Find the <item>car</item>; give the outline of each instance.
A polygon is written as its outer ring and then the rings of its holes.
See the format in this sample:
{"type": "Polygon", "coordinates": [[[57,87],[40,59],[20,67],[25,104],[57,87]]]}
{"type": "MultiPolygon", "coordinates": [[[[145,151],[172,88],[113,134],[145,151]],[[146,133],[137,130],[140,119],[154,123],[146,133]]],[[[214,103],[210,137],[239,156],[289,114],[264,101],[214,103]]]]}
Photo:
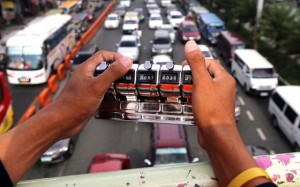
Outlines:
{"type": "Polygon", "coordinates": [[[149,29],[155,29],[160,28],[163,23],[163,20],[160,14],[151,14],[149,18],[148,25],[149,29]]]}
{"type": "Polygon", "coordinates": [[[154,34],[154,40],[149,42],[152,44],[152,56],[159,54],[167,54],[171,56],[173,55],[173,52],[171,40],[168,32],[164,30],[156,30],[154,34]]]}
{"type": "Polygon", "coordinates": [[[208,45],[198,45],[200,50],[206,59],[214,59],[211,51],[207,46],[208,45]]]}
{"type": "Polygon", "coordinates": [[[114,10],[113,13],[115,13],[119,15],[120,17],[124,17],[126,10],[126,8],[125,7],[121,5],[117,5],[114,10]]]}
{"type": "Polygon", "coordinates": [[[139,29],[139,25],[138,21],[139,23],[138,19],[125,19],[123,23],[123,25],[122,29],[124,34],[130,34],[134,31],[139,29]]]}
{"type": "Polygon", "coordinates": [[[71,20],[73,24],[74,30],[75,28],[75,33],[77,41],[79,38],[80,40],[81,35],[88,29],[88,14],[85,12],[82,12],[78,13],[72,15],[72,20],[71,20]]]}
{"type": "Polygon", "coordinates": [[[175,43],[176,39],[177,32],[176,31],[172,26],[173,25],[168,24],[164,24],[158,29],[161,30],[165,30],[169,32],[169,35],[172,43],[175,43]]]}
{"type": "Polygon", "coordinates": [[[143,161],[148,166],[154,166],[154,167],[166,165],[171,165],[181,163],[191,163],[199,161],[199,158],[192,158],[187,142],[186,137],[186,133],[185,129],[182,125],[168,124],[153,124],[152,136],[151,138],[152,142],[151,151],[148,158],[143,161]]]}
{"type": "Polygon", "coordinates": [[[184,8],[186,8],[184,9],[188,12],[192,10],[193,8],[197,7],[201,7],[200,3],[196,1],[193,1],[186,3],[184,8]]]}
{"type": "Polygon", "coordinates": [[[72,73],[76,68],[79,65],[85,61],[93,55],[99,50],[96,44],[87,44],[83,46],[82,46],[78,52],[76,54],[74,60],[71,60],[72,65],[71,70],[72,73]]]}
{"type": "Polygon", "coordinates": [[[139,58],[140,50],[141,43],[140,42],[139,37],[138,37],[134,35],[123,35],[121,38],[120,42],[116,44],[117,49],[116,52],[121,54],[130,58],[135,62],[137,62],[139,58]]]}
{"type": "Polygon", "coordinates": [[[163,54],[158,54],[160,55],[156,55],[152,57],[152,60],[153,64],[157,64],[162,65],[169,63],[167,62],[172,62],[173,64],[173,61],[171,57],[167,55],[163,54]]]}
{"type": "Polygon", "coordinates": [[[152,4],[148,6],[147,9],[149,15],[154,14],[160,14],[161,13],[161,9],[159,8],[157,4],[152,4]]]}
{"type": "Polygon", "coordinates": [[[131,164],[129,156],[125,155],[126,154],[114,153],[105,153],[107,154],[102,154],[94,156],[88,168],[88,173],[94,173],[105,172],[122,170],[131,168],[131,164]]]}
{"type": "Polygon", "coordinates": [[[92,23],[95,19],[95,14],[93,10],[89,8],[82,11],[85,12],[88,14],[87,18],[89,23],[92,23]]]}
{"type": "Polygon", "coordinates": [[[58,163],[63,161],[71,157],[74,151],[74,149],[75,141],[77,137],[73,137],[71,138],[63,139],[59,141],[54,144],[43,153],[39,160],[40,163],[43,164],[49,164],[58,163]]]}
{"type": "Polygon", "coordinates": [[[130,7],[131,3],[131,0],[119,0],[119,4],[125,7],[130,7]]]}
{"type": "Polygon", "coordinates": [[[190,40],[194,40],[195,42],[200,43],[201,39],[201,36],[199,31],[195,23],[196,22],[190,21],[182,21],[180,25],[178,31],[178,35],[179,35],[182,42],[183,43],[185,43],[190,40]]]}
{"type": "Polygon", "coordinates": [[[106,29],[117,29],[119,27],[120,23],[120,19],[119,15],[115,13],[112,13],[108,15],[104,23],[105,30],[106,29]]]}
{"type": "Polygon", "coordinates": [[[174,27],[172,28],[176,28],[177,29],[179,27],[180,23],[184,21],[185,19],[181,12],[179,11],[171,11],[169,15],[167,17],[168,22],[174,27]]]}
{"type": "Polygon", "coordinates": [[[167,6],[166,9],[165,13],[167,17],[169,15],[171,11],[177,11],[177,9],[175,4],[171,4],[167,6]]]}
{"type": "Polygon", "coordinates": [[[300,152],[300,102],[299,98],[300,92],[300,86],[293,85],[287,85],[285,86],[280,86],[276,87],[269,99],[268,109],[272,125],[276,128],[280,129],[287,138],[293,147],[296,152],[300,152]]]}
{"type": "Polygon", "coordinates": [[[138,12],[139,22],[144,22],[145,19],[144,10],[143,8],[135,8],[134,11],[138,12]]]}
{"type": "Polygon", "coordinates": [[[171,0],[160,0],[161,7],[166,7],[171,4],[172,4],[171,0]]]}

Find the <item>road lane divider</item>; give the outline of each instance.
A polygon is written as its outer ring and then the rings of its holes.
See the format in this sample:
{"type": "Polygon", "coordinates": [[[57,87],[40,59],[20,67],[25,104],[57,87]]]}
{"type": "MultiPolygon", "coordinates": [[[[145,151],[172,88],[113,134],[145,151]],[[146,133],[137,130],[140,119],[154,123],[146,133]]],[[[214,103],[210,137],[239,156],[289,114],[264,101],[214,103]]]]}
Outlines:
{"type": "Polygon", "coordinates": [[[256,130],[258,134],[261,139],[261,140],[266,141],[267,139],[261,128],[256,128],[256,130]]]}
{"type": "Polygon", "coordinates": [[[59,85],[58,86],[59,82],[58,84],[58,79],[56,75],[52,75],[49,79],[48,82],[48,86],[52,94],[55,94],[57,92],[59,85]]]}
{"type": "Polygon", "coordinates": [[[250,121],[254,121],[255,120],[252,114],[248,109],[246,112],[246,113],[250,121]]]}
{"type": "Polygon", "coordinates": [[[242,97],[240,96],[238,96],[238,99],[241,105],[244,106],[245,104],[245,103],[242,97]]]}
{"type": "Polygon", "coordinates": [[[58,66],[56,70],[57,74],[56,78],[52,78],[50,77],[48,81],[48,87],[44,88],[41,92],[33,101],[29,106],[20,119],[14,126],[16,126],[23,122],[31,117],[41,109],[51,102],[54,97],[58,94],[57,91],[61,85],[60,81],[61,82],[63,81],[67,74],[67,72],[72,66],[71,60],[75,58],[76,53],[79,51],[82,46],[86,44],[92,39],[104,22],[107,16],[111,11],[115,5],[117,1],[112,1],[103,12],[96,20],[91,26],[82,36],[80,40],[76,43],[74,47],[69,54],[66,55],[62,64],[58,66]]]}

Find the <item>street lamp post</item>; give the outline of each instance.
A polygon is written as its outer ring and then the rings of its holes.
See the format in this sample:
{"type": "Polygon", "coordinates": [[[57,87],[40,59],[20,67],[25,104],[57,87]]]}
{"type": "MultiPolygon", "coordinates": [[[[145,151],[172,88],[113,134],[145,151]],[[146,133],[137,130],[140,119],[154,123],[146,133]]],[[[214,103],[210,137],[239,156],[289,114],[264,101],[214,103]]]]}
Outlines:
{"type": "Polygon", "coordinates": [[[257,0],[257,7],[256,18],[254,30],[253,35],[254,33],[253,40],[253,47],[254,49],[258,49],[258,39],[259,39],[258,35],[259,19],[261,18],[263,10],[264,0],[257,0]]]}

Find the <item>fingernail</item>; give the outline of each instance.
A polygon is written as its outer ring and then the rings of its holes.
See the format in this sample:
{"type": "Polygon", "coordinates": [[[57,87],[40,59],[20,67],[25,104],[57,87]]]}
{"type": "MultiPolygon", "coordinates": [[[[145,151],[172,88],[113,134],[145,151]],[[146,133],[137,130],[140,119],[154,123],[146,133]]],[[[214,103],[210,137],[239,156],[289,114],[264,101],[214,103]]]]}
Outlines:
{"type": "Polygon", "coordinates": [[[186,44],[186,48],[187,52],[191,52],[197,50],[199,50],[199,48],[195,41],[188,41],[186,44]]]}
{"type": "Polygon", "coordinates": [[[131,58],[130,60],[128,57],[123,57],[119,59],[121,60],[120,61],[122,65],[126,68],[131,66],[132,64],[131,58]]]}

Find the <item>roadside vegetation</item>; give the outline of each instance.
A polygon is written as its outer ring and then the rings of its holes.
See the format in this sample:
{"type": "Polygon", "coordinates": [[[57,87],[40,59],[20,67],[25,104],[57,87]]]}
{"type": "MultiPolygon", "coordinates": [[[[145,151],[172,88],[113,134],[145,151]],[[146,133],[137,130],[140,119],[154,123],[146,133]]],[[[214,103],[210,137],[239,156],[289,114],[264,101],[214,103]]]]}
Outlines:
{"type": "Polygon", "coordinates": [[[258,21],[256,18],[256,8],[257,0],[216,0],[212,1],[206,1],[201,3],[213,12],[217,13],[225,22],[227,29],[239,34],[246,41],[248,48],[255,48],[271,62],[275,67],[277,71],[284,80],[280,79],[282,83],[285,80],[291,84],[295,84],[300,85],[300,11],[293,7],[279,3],[265,3],[262,16],[258,21]]]}

